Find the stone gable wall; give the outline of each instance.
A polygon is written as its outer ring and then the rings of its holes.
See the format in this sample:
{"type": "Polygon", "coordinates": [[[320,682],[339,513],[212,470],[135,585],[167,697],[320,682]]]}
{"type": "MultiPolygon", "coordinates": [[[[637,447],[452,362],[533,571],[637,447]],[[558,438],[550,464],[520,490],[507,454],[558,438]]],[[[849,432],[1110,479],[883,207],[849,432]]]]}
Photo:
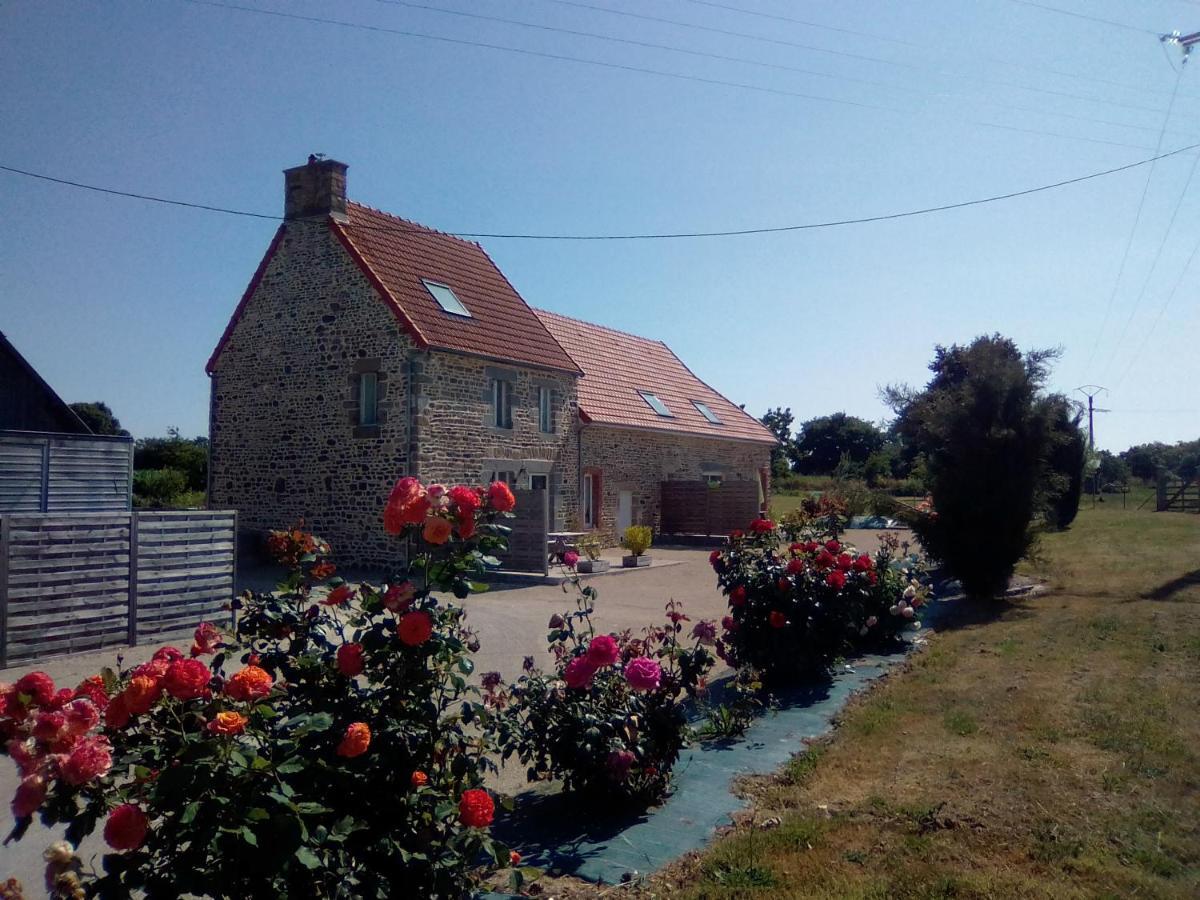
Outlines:
{"type": "Polygon", "coordinates": [[[572,521],[577,511],[578,445],[573,436],[578,404],[574,378],[441,351],[420,352],[334,235],[325,227],[291,224],[216,363],[211,386],[210,423],[211,452],[210,503],[216,508],[237,508],[241,530],[259,535],[299,520],[332,543],[338,562],[377,566],[396,558],[399,543],[382,532],[381,512],[392,484],[401,474],[414,474],[426,481],[479,483],[490,461],[512,460],[496,469],[526,470],[520,486],[529,487],[529,473],[553,470],[550,487],[556,523],[572,521]],[[378,372],[378,426],[358,426],[357,375],[365,370],[378,372]],[[492,384],[496,376],[513,383],[513,429],[492,428],[492,384]],[[542,435],[538,428],[537,386],[552,388],[554,432],[542,435]]]}
{"type": "Polygon", "coordinates": [[[619,491],[632,491],[632,523],[652,526],[657,532],[660,522],[661,482],[668,480],[699,480],[708,472],[720,472],[725,481],[758,480],[760,470],[770,466],[770,447],[766,445],[629,429],[608,428],[598,425],[586,425],[579,433],[584,470],[599,469],[602,500],[598,527],[611,541],[619,540],[616,530],[619,491]]]}

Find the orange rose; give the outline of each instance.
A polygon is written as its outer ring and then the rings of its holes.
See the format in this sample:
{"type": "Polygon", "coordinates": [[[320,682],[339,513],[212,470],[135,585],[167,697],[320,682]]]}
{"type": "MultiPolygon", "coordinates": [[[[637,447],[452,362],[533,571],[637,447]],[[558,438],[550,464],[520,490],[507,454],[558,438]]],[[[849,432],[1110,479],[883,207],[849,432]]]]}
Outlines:
{"type": "Polygon", "coordinates": [[[333,606],[338,606],[344,604],[353,597],[356,592],[349,584],[343,584],[330,591],[323,599],[319,601],[322,605],[333,606]]]}
{"type": "Polygon", "coordinates": [[[136,715],[147,712],[161,696],[162,690],[159,680],[145,675],[134,676],[124,691],[125,704],[130,713],[136,715]]]}
{"type": "Polygon", "coordinates": [[[507,483],[500,481],[495,481],[488,487],[488,499],[492,508],[500,512],[510,512],[515,506],[515,498],[507,483]]]}
{"type": "Polygon", "coordinates": [[[392,490],[387,501],[384,512],[384,526],[387,533],[400,534],[406,525],[416,525],[422,522],[431,505],[426,490],[416,477],[408,476],[398,480],[392,490]]]}
{"type": "Polygon", "coordinates": [[[512,850],[509,855],[510,865],[515,866],[519,865],[522,858],[520,854],[516,851],[512,850]]]}
{"type": "Polygon", "coordinates": [[[452,526],[448,520],[437,516],[430,516],[426,518],[422,536],[426,542],[437,545],[445,544],[450,538],[452,526]]]}
{"type": "Polygon", "coordinates": [[[415,789],[425,786],[429,780],[425,772],[418,770],[412,773],[410,780],[411,786],[415,789]]]}
{"type": "Polygon", "coordinates": [[[337,754],[347,758],[354,758],[367,752],[371,741],[371,733],[368,725],[363,722],[355,722],[348,726],[344,736],[337,748],[337,754]]]}
{"type": "Polygon", "coordinates": [[[251,701],[267,696],[271,691],[273,684],[273,679],[271,675],[260,667],[253,665],[248,665],[231,677],[225,685],[225,693],[236,700],[251,701]]]}
{"type": "Polygon", "coordinates": [[[231,711],[222,711],[217,714],[213,720],[208,723],[207,730],[211,733],[226,736],[233,736],[243,733],[249,720],[245,715],[231,711]]]}

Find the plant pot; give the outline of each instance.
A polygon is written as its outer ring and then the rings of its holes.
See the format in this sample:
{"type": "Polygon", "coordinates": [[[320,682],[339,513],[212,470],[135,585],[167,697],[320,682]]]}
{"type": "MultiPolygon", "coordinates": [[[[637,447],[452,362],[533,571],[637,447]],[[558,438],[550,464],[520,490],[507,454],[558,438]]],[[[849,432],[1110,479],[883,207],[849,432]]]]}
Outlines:
{"type": "Polygon", "coordinates": [[[607,572],[610,566],[610,561],[602,559],[598,560],[582,559],[577,562],[577,572],[584,574],[597,574],[607,572]]]}
{"type": "Polygon", "coordinates": [[[622,566],[626,568],[643,567],[649,566],[652,558],[646,555],[635,556],[631,555],[622,556],[622,566]]]}

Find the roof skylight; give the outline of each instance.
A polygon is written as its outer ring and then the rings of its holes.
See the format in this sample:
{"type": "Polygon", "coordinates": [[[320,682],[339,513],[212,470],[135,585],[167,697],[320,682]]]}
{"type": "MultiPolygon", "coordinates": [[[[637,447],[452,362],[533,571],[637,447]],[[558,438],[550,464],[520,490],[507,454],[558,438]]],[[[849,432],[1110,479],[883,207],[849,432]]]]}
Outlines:
{"type": "Polygon", "coordinates": [[[638,393],[647,404],[661,417],[673,417],[673,414],[662,400],[654,394],[647,391],[643,391],[639,390],[638,393]]]}
{"type": "Polygon", "coordinates": [[[723,424],[717,416],[707,405],[699,401],[691,400],[693,405],[710,423],[717,424],[723,424]]]}
{"type": "Polygon", "coordinates": [[[470,312],[459,299],[448,285],[423,279],[422,282],[431,295],[443,310],[449,313],[465,317],[472,317],[470,312]]]}

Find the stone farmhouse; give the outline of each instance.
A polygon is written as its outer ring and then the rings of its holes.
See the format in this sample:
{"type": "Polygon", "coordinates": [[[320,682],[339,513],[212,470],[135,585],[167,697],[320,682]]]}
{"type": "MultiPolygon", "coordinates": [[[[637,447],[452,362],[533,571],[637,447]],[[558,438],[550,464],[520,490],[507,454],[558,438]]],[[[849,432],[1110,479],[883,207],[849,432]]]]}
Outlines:
{"type": "Polygon", "coordinates": [[[754,419],[695,377],[663,344],[529,307],[481,246],[347,200],[345,163],[311,157],[308,163],[285,171],[285,216],[205,368],[210,376],[210,505],[237,510],[242,531],[257,534],[300,520],[332,542],[340,560],[365,564],[391,560],[397,551],[380,526],[380,512],[391,485],[401,473],[447,483],[504,479],[515,487],[547,491],[551,530],[617,530],[630,523],[659,524],[661,481],[753,482],[765,503],[772,435],[754,419]]]}

